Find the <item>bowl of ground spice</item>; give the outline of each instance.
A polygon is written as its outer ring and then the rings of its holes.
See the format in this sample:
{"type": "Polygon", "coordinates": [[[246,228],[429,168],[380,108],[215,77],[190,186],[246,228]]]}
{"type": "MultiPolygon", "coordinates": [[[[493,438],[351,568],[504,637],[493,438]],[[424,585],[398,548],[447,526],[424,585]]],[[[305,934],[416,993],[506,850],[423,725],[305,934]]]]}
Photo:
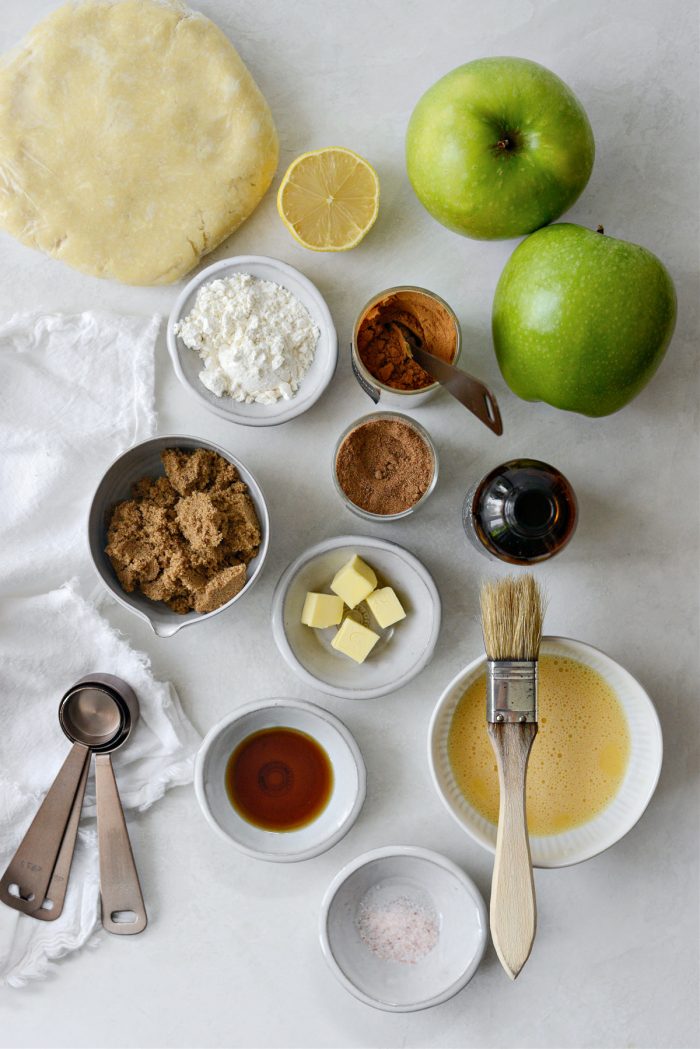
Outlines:
{"type": "Polygon", "coordinates": [[[98,487],[89,512],[88,535],[93,562],[103,583],[118,602],[147,621],[158,636],[169,637],[183,627],[211,617],[241,599],[259,578],[268,548],[269,516],[261,488],[249,470],[237,459],[215,444],[188,436],[176,435],[155,438],[133,446],[110,465],[98,487]]]}
{"type": "Polygon", "coordinates": [[[350,510],[367,520],[395,521],[411,514],[425,502],[435,488],[438,476],[438,460],[437,451],[427,431],[415,421],[397,412],[376,412],[363,417],[351,424],[341,435],[334,451],[333,474],[337,491],[350,510]]]}
{"type": "Polygon", "coordinates": [[[353,368],[361,386],[375,402],[395,407],[415,407],[433,395],[441,386],[411,356],[411,347],[417,345],[448,363],[456,364],[461,352],[461,332],[459,322],[453,310],[443,299],[426,289],[410,286],[401,286],[386,290],[374,296],[361,310],[354,326],[352,346],[353,368]]]}

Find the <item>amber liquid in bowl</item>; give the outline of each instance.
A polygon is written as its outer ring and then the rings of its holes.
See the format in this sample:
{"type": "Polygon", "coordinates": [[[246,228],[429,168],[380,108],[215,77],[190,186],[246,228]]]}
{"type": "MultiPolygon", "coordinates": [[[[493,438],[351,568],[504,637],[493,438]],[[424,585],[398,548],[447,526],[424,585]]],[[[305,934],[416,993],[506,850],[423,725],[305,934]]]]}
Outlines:
{"type": "Polygon", "coordinates": [[[225,775],[227,794],[234,809],[248,822],[262,829],[280,832],[297,830],[313,822],[326,807],[333,789],[333,772],[330,760],[321,745],[309,735],[299,730],[283,727],[272,727],[255,732],[241,741],[228,759],[225,775]]]}
{"type": "MultiPolygon", "coordinates": [[[[526,799],[528,829],[532,835],[551,835],[567,831],[586,823],[603,811],[616,795],[624,778],[630,755],[630,735],[624,710],[614,690],[596,670],[574,659],[552,655],[541,655],[538,669],[538,733],[534,741],[527,772],[526,799]]],[[[498,822],[499,786],[496,761],[486,729],[486,677],[485,672],[462,695],[453,716],[448,735],[448,757],[456,782],[465,798],[483,817],[494,824],[498,822]]]]}

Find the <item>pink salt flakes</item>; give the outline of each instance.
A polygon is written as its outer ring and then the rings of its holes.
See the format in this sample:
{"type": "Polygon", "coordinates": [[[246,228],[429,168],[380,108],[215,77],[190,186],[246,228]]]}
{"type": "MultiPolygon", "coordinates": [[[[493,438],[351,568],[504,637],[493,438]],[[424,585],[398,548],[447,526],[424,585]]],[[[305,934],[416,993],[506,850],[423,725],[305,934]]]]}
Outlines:
{"type": "Polygon", "coordinates": [[[366,893],[359,905],[356,924],[360,938],[372,953],[382,960],[414,964],[427,955],[437,944],[439,936],[439,919],[432,907],[407,895],[387,896],[380,886],[375,886],[366,893]]]}

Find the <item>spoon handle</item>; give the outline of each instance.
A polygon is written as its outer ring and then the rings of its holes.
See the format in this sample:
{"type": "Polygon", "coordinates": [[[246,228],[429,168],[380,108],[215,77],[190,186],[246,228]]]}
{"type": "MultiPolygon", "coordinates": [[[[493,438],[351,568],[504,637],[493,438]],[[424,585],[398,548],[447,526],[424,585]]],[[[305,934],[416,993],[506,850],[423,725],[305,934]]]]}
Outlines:
{"type": "Polygon", "coordinates": [[[46,894],[45,904],[30,915],[40,920],[53,921],[60,917],[63,909],[81,815],[84,797],[89,771],[89,760],[85,765],[57,859],[46,894]]]}
{"type": "Polygon", "coordinates": [[[497,435],[503,434],[503,426],[497,401],[491,390],[479,379],[429,353],[420,346],[411,345],[410,353],[419,365],[445,387],[451,395],[476,416],[485,425],[497,435]]]}
{"type": "Polygon", "coordinates": [[[11,907],[24,913],[30,914],[37,911],[44,903],[82,777],[90,755],[90,748],[75,742],[0,882],[0,900],[11,907]]]}
{"type": "Polygon", "coordinates": [[[146,911],[110,755],[97,753],[95,760],[96,793],[102,923],[106,931],[121,935],[132,935],[142,932],[147,924],[146,911]]]}

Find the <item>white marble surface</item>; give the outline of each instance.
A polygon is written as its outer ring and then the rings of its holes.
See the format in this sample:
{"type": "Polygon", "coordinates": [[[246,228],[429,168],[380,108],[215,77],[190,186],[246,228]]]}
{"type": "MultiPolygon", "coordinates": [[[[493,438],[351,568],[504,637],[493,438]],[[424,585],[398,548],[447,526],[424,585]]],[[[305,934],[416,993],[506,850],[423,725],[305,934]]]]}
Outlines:
{"type": "MultiPolygon", "coordinates": [[[[152,657],[156,673],[175,682],[189,715],[202,732],[238,704],[276,694],[308,698],[332,708],[356,734],[368,765],[369,789],[365,809],[352,833],[330,853],[303,864],[282,868],[245,859],[212,834],[189,788],[176,790],[133,825],[132,834],[152,922],[143,938],[107,939],[62,964],[48,982],[0,995],[0,1041],[3,1046],[588,1046],[685,1047],[698,1045],[698,750],[697,569],[698,21],[693,0],[591,0],[573,3],[522,0],[298,3],[204,0],[198,5],[229,32],[271,104],[281,134],[281,170],[302,150],[340,142],[368,156],[379,171],[383,197],[378,224],[360,248],[344,256],[313,255],[296,246],[281,225],[271,192],[252,219],[208,260],[248,252],[272,254],[302,269],[326,294],[345,351],[355,312],[377,289],[406,281],[435,289],[455,307],[465,329],[465,364],[495,386],[507,429],[499,441],[443,396],[419,411],[439,446],[444,470],[438,490],[420,516],[396,526],[367,528],[341,507],[332,487],[328,458],[338,430],[371,407],[352,379],[346,351],[330,391],[308,415],[281,428],[264,431],[237,428],[207,413],[179,389],[160,342],[156,388],[161,432],[185,431],[224,443],[254,470],[269,497],[274,540],[263,579],[247,601],[202,626],[160,642],[138,620],[111,604],[108,617],[152,657]],[[492,859],[458,830],[431,789],[425,755],[427,722],[437,697],[457,669],[478,653],[477,582],[488,566],[467,544],[460,529],[460,500],[473,477],[514,453],[551,459],[571,478],[580,498],[582,524],[568,551],[539,571],[551,595],[547,629],[600,645],[639,678],[656,702],[665,735],[666,758],[659,788],[644,818],[622,843],[583,866],[536,873],[540,920],[534,954],[516,985],[508,983],[491,948],[471,985],[451,1002],[420,1015],[396,1016],[373,1012],[347,995],[325,968],[316,938],[317,911],[325,887],[342,863],[368,848],[399,841],[437,848],[464,866],[487,896],[492,859]],[[519,401],[503,386],[489,342],[492,290],[513,243],[472,243],[441,228],[416,203],[404,174],[403,135],[412,105],[434,79],[465,60],[491,54],[526,55],[552,68],[575,89],[589,114],[597,140],[596,169],[569,218],[646,245],[665,260],[678,286],[680,311],[676,337],[657,377],[635,402],[616,416],[595,421],[519,401]],[[433,572],[444,599],[445,623],[433,664],[402,693],[365,703],[329,699],[302,686],[277,655],[268,622],[272,589],[282,569],[305,545],[341,531],[391,536],[417,553],[433,572]]],[[[133,289],[81,276],[2,236],[1,307],[76,310],[95,306],[133,313],[168,312],[178,288],[133,289]]],[[[2,50],[54,6],[52,0],[18,0],[3,3],[2,50]]]]}

